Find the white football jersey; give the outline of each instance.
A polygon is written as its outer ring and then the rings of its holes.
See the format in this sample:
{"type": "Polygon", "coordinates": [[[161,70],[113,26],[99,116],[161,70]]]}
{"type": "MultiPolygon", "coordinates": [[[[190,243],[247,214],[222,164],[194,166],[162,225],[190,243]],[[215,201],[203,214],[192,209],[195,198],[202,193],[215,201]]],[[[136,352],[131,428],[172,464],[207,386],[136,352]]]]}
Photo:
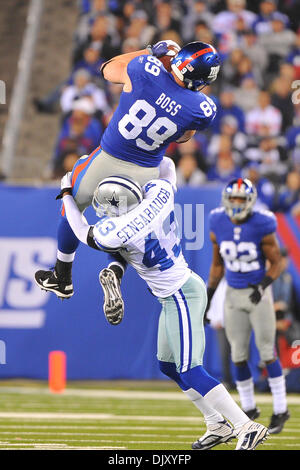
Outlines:
{"type": "Polygon", "coordinates": [[[118,251],[127,262],[135,268],[138,273],[146,282],[154,295],[161,297],[167,297],[179,290],[189,277],[191,272],[183,256],[180,242],[179,231],[174,212],[174,195],[172,187],[168,181],[157,179],[149,182],[143,187],[144,199],[138,207],[126,214],[119,217],[104,217],[95,225],[93,231],[94,241],[100,249],[107,251],[118,251]]]}

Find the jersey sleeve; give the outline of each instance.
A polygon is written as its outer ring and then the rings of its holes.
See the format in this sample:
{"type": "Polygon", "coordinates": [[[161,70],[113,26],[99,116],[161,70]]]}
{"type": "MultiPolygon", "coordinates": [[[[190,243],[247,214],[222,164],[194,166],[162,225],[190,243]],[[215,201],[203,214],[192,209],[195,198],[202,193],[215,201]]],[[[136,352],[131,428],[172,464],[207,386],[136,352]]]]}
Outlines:
{"type": "Polygon", "coordinates": [[[118,238],[117,233],[117,229],[115,221],[111,218],[105,217],[95,224],[93,230],[93,237],[94,241],[98,248],[104,251],[109,252],[114,252],[119,250],[122,246],[122,241],[118,238]]]}
{"type": "Polygon", "coordinates": [[[145,54],[141,55],[134,58],[128,63],[127,68],[127,73],[130,78],[131,82],[133,83],[137,81],[146,76],[145,69],[145,63],[147,55],[145,54]]]}
{"type": "Polygon", "coordinates": [[[213,100],[209,97],[202,95],[201,99],[195,104],[194,117],[194,126],[192,126],[194,129],[199,131],[207,129],[211,124],[215,118],[217,113],[217,107],[213,100]]]}
{"type": "Polygon", "coordinates": [[[272,212],[265,210],[267,211],[263,211],[260,213],[260,217],[259,226],[262,239],[263,237],[272,233],[276,232],[277,228],[277,220],[275,216],[272,212]]]}
{"type": "Polygon", "coordinates": [[[218,219],[219,219],[218,215],[220,212],[219,208],[211,211],[208,218],[209,226],[209,232],[213,232],[215,234],[217,233],[218,227],[218,219]]]}

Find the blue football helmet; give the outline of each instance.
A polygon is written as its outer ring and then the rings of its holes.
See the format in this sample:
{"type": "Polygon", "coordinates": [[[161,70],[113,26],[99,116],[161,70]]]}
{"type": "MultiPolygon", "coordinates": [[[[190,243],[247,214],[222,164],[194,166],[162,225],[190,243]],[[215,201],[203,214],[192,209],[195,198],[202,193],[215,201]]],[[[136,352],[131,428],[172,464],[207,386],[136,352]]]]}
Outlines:
{"type": "Polygon", "coordinates": [[[184,82],[186,88],[197,91],[213,82],[217,77],[221,65],[220,57],[214,47],[209,44],[197,41],[186,44],[182,49],[181,48],[176,56],[171,59],[171,67],[173,71],[180,80],[184,82]]]}
{"type": "Polygon", "coordinates": [[[226,213],[230,218],[234,220],[239,221],[246,219],[251,212],[256,201],[257,196],[257,192],[255,187],[250,180],[246,179],[239,178],[233,180],[227,184],[222,193],[222,205],[224,206],[226,213]],[[235,200],[237,198],[242,199],[243,202],[235,200]]]}

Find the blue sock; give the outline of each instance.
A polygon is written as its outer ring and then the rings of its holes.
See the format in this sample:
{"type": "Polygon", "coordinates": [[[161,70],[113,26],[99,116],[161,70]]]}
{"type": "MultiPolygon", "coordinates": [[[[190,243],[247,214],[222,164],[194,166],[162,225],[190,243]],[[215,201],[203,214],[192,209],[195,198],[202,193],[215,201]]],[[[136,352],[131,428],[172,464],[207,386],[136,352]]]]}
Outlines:
{"type": "Polygon", "coordinates": [[[278,358],[275,361],[270,364],[267,364],[266,367],[270,378],[274,378],[277,377],[282,376],[282,368],[278,358]]]}
{"type": "Polygon", "coordinates": [[[162,373],[163,373],[176,382],[180,388],[184,391],[188,390],[190,387],[186,385],[182,379],[181,378],[179,373],[177,372],[175,363],[161,361],[157,361],[159,362],[159,367],[162,373]]]}
{"type": "Polygon", "coordinates": [[[66,217],[61,217],[60,224],[59,222],[57,237],[58,235],[58,250],[66,254],[70,254],[75,252],[79,244],[79,241],[72,230],[70,226],[66,217]]]}
{"type": "Polygon", "coordinates": [[[234,364],[233,366],[235,378],[236,381],[244,381],[250,379],[252,376],[250,369],[247,363],[244,363],[246,364],[241,366],[237,366],[234,364]]]}
{"type": "Polygon", "coordinates": [[[209,391],[221,383],[215,379],[207,373],[203,366],[199,365],[190,369],[186,372],[180,373],[180,377],[188,386],[188,388],[192,388],[197,391],[204,397],[209,391]]]}

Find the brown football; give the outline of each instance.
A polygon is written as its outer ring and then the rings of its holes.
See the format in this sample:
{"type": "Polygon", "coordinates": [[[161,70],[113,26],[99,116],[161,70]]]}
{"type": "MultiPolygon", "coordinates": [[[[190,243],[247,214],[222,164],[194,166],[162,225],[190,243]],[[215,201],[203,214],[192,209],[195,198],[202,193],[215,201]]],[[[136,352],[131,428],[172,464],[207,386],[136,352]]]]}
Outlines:
{"type": "MultiPolygon", "coordinates": [[[[159,59],[162,63],[167,71],[170,72],[171,70],[171,65],[170,63],[173,56],[163,55],[165,56],[159,57],[159,59]]],[[[169,50],[172,50],[176,52],[176,54],[177,54],[179,50],[176,46],[170,45],[168,47],[169,50]]]]}

